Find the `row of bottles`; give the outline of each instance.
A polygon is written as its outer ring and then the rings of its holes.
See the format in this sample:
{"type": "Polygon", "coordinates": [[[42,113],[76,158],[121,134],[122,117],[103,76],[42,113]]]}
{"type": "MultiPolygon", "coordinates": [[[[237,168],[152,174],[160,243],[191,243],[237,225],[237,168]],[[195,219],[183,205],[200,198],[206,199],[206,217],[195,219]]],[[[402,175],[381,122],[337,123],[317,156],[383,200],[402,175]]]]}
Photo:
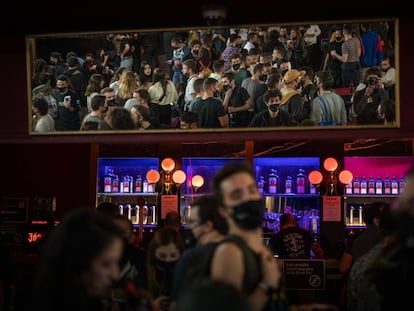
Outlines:
{"type": "Polygon", "coordinates": [[[260,177],[257,183],[258,192],[264,194],[275,194],[279,193],[290,194],[296,193],[297,194],[317,194],[316,186],[309,182],[308,182],[307,178],[303,169],[299,169],[294,182],[292,176],[287,176],[283,183],[280,183],[278,174],[278,170],[272,168],[268,176],[267,183],[264,176],[260,176],[260,177]]]}
{"type": "Polygon", "coordinates": [[[134,205],[130,203],[124,204],[118,204],[118,207],[120,215],[123,215],[128,219],[134,224],[139,224],[140,217],[142,217],[142,223],[145,224],[157,225],[157,220],[156,209],[155,205],[141,205],[136,204],[134,205]]]}
{"type": "Polygon", "coordinates": [[[404,187],[405,181],[403,176],[398,181],[395,175],[391,179],[387,175],[385,179],[381,179],[381,176],[377,176],[376,181],[372,175],[367,181],[366,176],[362,176],[361,181],[357,175],[354,180],[345,186],[345,194],[350,194],[373,195],[397,195],[402,193],[404,187]]]}
{"type": "Polygon", "coordinates": [[[104,176],[103,181],[103,192],[108,193],[155,193],[155,185],[150,183],[145,179],[144,180],[140,174],[136,176],[135,181],[133,176],[126,175],[121,178],[114,174],[114,169],[108,169],[108,173],[104,176]]]}
{"type": "MultiPolygon", "coordinates": [[[[288,210],[285,210],[286,213],[291,213],[296,219],[297,227],[308,231],[313,234],[320,234],[320,218],[318,209],[304,210],[298,210],[293,209],[292,211],[288,210]]],[[[266,213],[265,217],[266,221],[265,225],[268,231],[272,231],[276,234],[280,229],[280,224],[279,220],[282,213],[266,213]]]]}

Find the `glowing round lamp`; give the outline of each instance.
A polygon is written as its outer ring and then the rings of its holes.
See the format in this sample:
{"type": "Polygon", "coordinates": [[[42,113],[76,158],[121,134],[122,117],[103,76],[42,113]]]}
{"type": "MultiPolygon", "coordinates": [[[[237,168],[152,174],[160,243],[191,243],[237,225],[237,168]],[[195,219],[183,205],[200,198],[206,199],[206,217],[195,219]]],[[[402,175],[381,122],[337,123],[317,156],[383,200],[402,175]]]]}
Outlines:
{"type": "Polygon", "coordinates": [[[192,178],[191,183],[193,187],[198,188],[202,187],[204,183],[204,178],[200,175],[194,175],[192,178]]]}
{"type": "Polygon", "coordinates": [[[344,170],[340,172],[338,177],[339,177],[340,182],[343,184],[349,184],[353,179],[353,175],[351,171],[347,170],[344,170]]]}
{"type": "Polygon", "coordinates": [[[321,183],[323,179],[323,175],[319,171],[315,170],[309,173],[308,178],[311,183],[315,185],[317,185],[321,183]]]}
{"type": "Polygon", "coordinates": [[[336,159],[332,157],[326,158],[323,164],[325,170],[332,172],[336,170],[338,166],[338,163],[336,159]]]}
{"type": "Polygon", "coordinates": [[[166,158],[161,162],[161,166],[164,171],[169,172],[173,170],[175,166],[175,163],[173,159],[171,158],[166,158]]]}
{"type": "Polygon", "coordinates": [[[154,184],[158,182],[160,178],[160,176],[159,172],[153,169],[150,169],[146,174],[146,179],[147,179],[149,183],[154,184]]]}
{"type": "Polygon", "coordinates": [[[181,184],[180,185],[185,182],[186,178],[186,175],[184,171],[180,170],[176,170],[173,174],[172,177],[173,181],[177,184],[181,184]]]}

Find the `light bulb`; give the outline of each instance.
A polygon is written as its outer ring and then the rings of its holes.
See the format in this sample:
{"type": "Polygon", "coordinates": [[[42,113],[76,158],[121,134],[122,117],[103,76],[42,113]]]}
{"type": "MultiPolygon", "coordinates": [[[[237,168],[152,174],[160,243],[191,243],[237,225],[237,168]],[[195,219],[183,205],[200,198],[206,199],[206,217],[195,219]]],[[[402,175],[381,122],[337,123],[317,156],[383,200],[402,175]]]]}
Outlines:
{"type": "Polygon", "coordinates": [[[192,178],[191,183],[193,187],[198,188],[202,187],[204,183],[204,178],[200,175],[194,175],[192,178]]]}

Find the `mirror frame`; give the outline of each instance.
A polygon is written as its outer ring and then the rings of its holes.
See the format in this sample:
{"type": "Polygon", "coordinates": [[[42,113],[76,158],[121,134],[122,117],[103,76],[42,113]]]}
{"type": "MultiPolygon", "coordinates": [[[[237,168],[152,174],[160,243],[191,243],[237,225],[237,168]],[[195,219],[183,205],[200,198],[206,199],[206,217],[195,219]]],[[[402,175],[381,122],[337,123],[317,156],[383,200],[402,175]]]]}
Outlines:
{"type": "Polygon", "coordinates": [[[28,106],[28,131],[29,135],[39,136],[76,135],[141,134],[161,133],[164,134],[200,133],[204,134],[213,133],[259,133],[262,132],[287,131],[326,130],[375,129],[401,128],[400,117],[401,106],[400,99],[400,65],[399,18],[387,18],[346,19],[336,20],[285,22],[239,25],[202,26],[188,27],[162,28],[138,29],[104,30],[85,32],[52,33],[38,34],[29,34],[25,36],[26,46],[27,91],[28,106]],[[178,31],[218,29],[241,28],[266,27],[280,27],[281,25],[289,27],[311,24],[325,25],[375,23],[390,22],[394,23],[394,40],[393,44],[394,58],[394,67],[396,71],[395,94],[395,124],[385,125],[386,124],[370,125],[312,126],[288,126],[270,127],[220,128],[201,128],[188,130],[179,128],[148,130],[143,131],[137,130],[84,131],[80,130],[74,131],[36,132],[32,130],[32,81],[31,81],[33,61],[37,58],[37,40],[60,39],[87,36],[102,36],[107,33],[159,32],[168,31],[178,31]]]}

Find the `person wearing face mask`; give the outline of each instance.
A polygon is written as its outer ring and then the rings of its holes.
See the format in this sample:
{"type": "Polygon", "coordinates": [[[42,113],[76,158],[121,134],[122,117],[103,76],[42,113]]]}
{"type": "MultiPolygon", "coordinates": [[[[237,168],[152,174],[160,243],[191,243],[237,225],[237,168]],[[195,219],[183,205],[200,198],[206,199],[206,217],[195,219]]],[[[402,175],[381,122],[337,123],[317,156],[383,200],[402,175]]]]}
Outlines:
{"type": "Polygon", "coordinates": [[[245,68],[241,67],[241,63],[242,63],[240,54],[233,54],[230,59],[231,67],[228,71],[228,72],[232,72],[234,74],[235,84],[240,87],[242,83],[245,78],[249,77],[249,73],[248,72],[245,68]]]}
{"type": "Polygon", "coordinates": [[[324,58],[323,67],[323,71],[329,71],[332,75],[334,79],[334,84],[335,88],[342,87],[342,62],[337,58],[331,56],[331,51],[335,51],[337,55],[342,55],[341,48],[344,41],[344,38],[342,33],[342,29],[338,28],[333,34],[328,45],[327,44],[326,54],[324,58]]]}
{"type": "Polygon", "coordinates": [[[154,299],[154,303],[160,311],[168,311],[170,307],[170,299],[173,282],[173,278],[176,264],[184,248],[183,240],[179,232],[173,228],[169,227],[165,227],[157,230],[148,245],[147,258],[147,275],[148,289],[154,299]]]}
{"type": "Polygon", "coordinates": [[[248,127],[262,127],[285,126],[293,126],[298,124],[289,113],[285,111],[280,109],[280,104],[282,97],[280,90],[274,89],[273,90],[269,90],[263,95],[263,99],[267,107],[267,110],[262,111],[256,114],[250,123],[248,127]]]}
{"type": "Polygon", "coordinates": [[[227,232],[227,225],[226,221],[219,213],[217,199],[211,195],[207,195],[197,198],[191,205],[191,215],[186,227],[184,230],[186,238],[185,237],[186,244],[192,244],[193,247],[186,249],[180,257],[175,270],[173,287],[171,297],[174,302],[180,293],[185,291],[186,286],[192,287],[191,277],[193,272],[191,269],[197,265],[203,257],[208,255],[218,242],[222,241],[227,232]]]}
{"type": "Polygon", "coordinates": [[[80,130],[80,101],[79,94],[70,88],[70,81],[68,77],[64,75],[57,76],[56,88],[52,95],[58,103],[58,118],[59,119],[55,120],[56,130],[63,131],[80,130]]]}
{"type": "Polygon", "coordinates": [[[247,127],[251,119],[249,110],[253,107],[253,100],[250,96],[245,88],[240,86],[236,86],[234,75],[232,72],[227,72],[222,76],[221,80],[223,87],[224,94],[223,105],[225,110],[229,113],[230,119],[230,127],[247,127]]]}
{"type": "Polygon", "coordinates": [[[224,282],[235,286],[247,298],[252,310],[257,311],[266,310],[272,299],[272,294],[280,288],[281,272],[270,250],[263,242],[262,224],[265,210],[263,199],[258,191],[252,167],[246,162],[229,162],[214,175],[212,184],[213,192],[219,203],[219,212],[227,220],[229,236],[215,248],[210,267],[210,279],[224,282]],[[246,259],[254,257],[253,263],[246,259]]]}

